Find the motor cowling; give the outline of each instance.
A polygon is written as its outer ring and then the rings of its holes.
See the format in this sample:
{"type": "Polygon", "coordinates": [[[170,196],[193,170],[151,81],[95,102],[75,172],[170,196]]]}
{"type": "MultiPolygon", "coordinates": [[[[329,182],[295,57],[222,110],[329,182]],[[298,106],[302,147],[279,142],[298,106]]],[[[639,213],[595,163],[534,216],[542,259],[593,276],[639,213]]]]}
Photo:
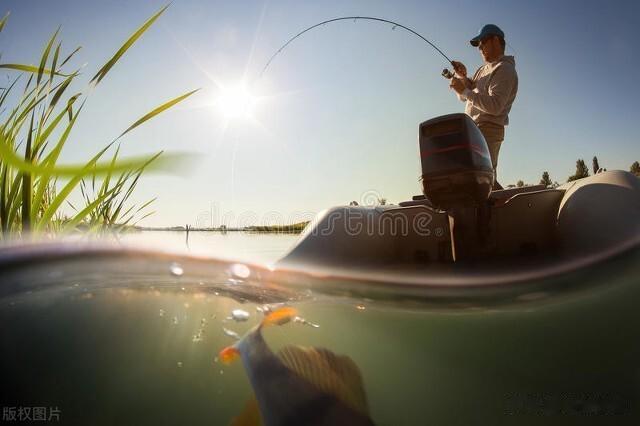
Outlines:
{"type": "Polygon", "coordinates": [[[489,151],[484,137],[477,126],[467,114],[457,113],[434,118],[422,123],[419,129],[419,141],[422,171],[423,194],[437,207],[444,210],[460,207],[471,207],[480,205],[488,199],[495,178],[489,151]]]}

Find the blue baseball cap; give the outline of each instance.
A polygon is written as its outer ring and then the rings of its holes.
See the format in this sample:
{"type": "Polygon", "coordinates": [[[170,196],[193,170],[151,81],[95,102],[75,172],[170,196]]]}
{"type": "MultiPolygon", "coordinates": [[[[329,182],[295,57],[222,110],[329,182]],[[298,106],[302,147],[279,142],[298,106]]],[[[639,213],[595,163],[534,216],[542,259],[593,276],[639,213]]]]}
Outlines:
{"type": "Polygon", "coordinates": [[[494,35],[498,36],[504,39],[504,32],[496,25],[492,24],[488,24],[483,26],[479,34],[470,40],[470,44],[476,48],[479,44],[480,40],[486,37],[494,35]]]}

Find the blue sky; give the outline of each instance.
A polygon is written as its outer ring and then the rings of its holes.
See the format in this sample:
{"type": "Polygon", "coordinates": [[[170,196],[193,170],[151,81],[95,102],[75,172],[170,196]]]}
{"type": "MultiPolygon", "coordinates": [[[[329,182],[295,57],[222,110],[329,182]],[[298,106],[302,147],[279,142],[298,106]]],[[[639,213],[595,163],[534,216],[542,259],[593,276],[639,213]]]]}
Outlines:
{"type": "MultiPolygon", "coordinates": [[[[411,1],[237,1],[176,0],[160,19],[125,56],[92,94],[63,156],[67,162],[86,159],[152,107],[196,87],[203,89],[183,104],[131,133],[123,143],[123,153],[131,155],[161,150],[197,152],[199,160],[181,175],[148,175],[137,188],[136,201],[158,196],[155,215],[142,222],[146,225],[210,224],[206,211],[214,210],[213,225],[219,225],[224,213],[246,224],[295,221],[332,205],[343,204],[377,193],[395,203],[420,193],[417,131],[419,123],[431,117],[464,110],[439,73],[447,63],[429,46],[416,37],[387,25],[369,22],[340,22],[319,28],[298,39],[275,60],[262,78],[257,78],[266,61],[283,42],[303,28],[329,18],[353,14],[383,17],[410,26],[437,44],[448,56],[463,61],[471,71],[481,65],[480,53],[467,42],[484,23],[496,23],[505,31],[509,45],[506,53],[515,55],[520,85],[500,155],[499,174],[501,183],[537,182],[545,169],[560,183],[575,170],[575,159],[598,157],[602,167],[627,170],[632,162],[640,159],[636,121],[638,114],[640,50],[634,46],[640,9],[637,2],[411,1]],[[266,97],[258,104],[252,120],[238,119],[228,122],[212,104],[220,93],[216,84],[231,85],[244,78],[255,93],[266,97]]],[[[11,10],[11,17],[0,37],[2,62],[36,63],[49,36],[61,24],[63,45],[67,52],[79,45],[83,46],[73,65],[84,66],[85,83],[140,24],[166,3],[154,0],[94,2],[74,0],[2,0],[0,13],[11,10]]]]}

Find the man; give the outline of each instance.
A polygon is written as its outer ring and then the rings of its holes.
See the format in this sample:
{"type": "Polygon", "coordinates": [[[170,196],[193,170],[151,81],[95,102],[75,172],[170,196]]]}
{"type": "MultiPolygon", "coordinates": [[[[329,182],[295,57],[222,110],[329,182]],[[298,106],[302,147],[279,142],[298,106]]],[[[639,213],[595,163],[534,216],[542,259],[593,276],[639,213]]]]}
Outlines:
{"type": "MultiPolygon", "coordinates": [[[[504,56],[505,44],[504,33],[497,25],[489,24],[483,27],[478,35],[469,41],[471,45],[479,48],[485,64],[478,69],[470,80],[467,76],[466,66],[460,62],[451,61],[456,73],[449,86],[457,93],[459,99],[466,102],[465,111],[479,127],[487,142],[495,174],[497,166],[499,150],[504,138],[504,127],[509,123],[508,114],[515,99],[518,87],[518,78],[515,67],[514,56],[504,56]]],[[[496,178],[494,189],[502,189],[496,178]]]]}

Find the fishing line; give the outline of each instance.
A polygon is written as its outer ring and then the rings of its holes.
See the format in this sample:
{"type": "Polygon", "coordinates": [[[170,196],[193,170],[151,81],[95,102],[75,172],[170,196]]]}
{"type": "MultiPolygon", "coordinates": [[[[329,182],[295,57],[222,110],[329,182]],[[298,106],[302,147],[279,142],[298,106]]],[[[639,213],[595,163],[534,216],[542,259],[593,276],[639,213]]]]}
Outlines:
{"type": "Polygon", "coordinates": [[[453,64],[451,60],[445,53],[429,40],[414,30],[408,27],[393,21],[381,18],[365,16],[349,16],[347,17],[342,17],[330,19],[316,24],[303,30],[291,38],[274,53],[267,62],[259,76],[260,78],[264,74],[271,63],[290,43],[305,33],[313,29],[333,22],[345,20],[367,20],[387,23],[393,25],[392,29],[399,27],[417,36],[427,43],[446,59],[449,64],[453,64]]]}

